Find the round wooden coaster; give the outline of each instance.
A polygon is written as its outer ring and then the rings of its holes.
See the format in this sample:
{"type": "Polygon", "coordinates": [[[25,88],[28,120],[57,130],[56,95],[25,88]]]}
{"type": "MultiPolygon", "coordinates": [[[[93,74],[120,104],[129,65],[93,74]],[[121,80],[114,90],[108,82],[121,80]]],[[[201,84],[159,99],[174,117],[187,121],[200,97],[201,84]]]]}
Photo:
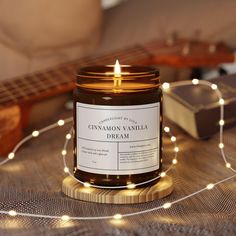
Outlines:
{"type": "Polygon", "coordinates": [[[131,190],[127,189],[118,190],[102,189],[95,188],[89,187],[85,187],[69,176],[64,179],[62,185],[62,189],[63,193],[72,198],[85,201],[101,203],[118,204],[129,204],[142,203],[151,201],[162,198],[170,194],[173,190],[173,184],[172,177],[168,176],[161,178],[159,182],[149,187],[132,189],[131,190]]]}

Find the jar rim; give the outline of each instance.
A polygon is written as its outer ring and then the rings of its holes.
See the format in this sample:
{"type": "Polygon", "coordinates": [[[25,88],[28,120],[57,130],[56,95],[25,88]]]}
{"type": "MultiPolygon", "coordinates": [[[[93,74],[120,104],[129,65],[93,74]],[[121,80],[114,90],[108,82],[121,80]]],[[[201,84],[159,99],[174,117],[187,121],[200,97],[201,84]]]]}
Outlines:
{"type": "Polygon", "coordinates": [[[114,72],[114,65],[110,65],[102,66],[97,65],[95,66],[89,66],[83,67],[78,70],[77,76],[77,80],[76,84],[77,88],[96,91],[105,92],[120,92],[118,91],[134,92],[156,88],[160,86],[160,80],[159,71],[156,67],[152,66],[143,66],[130,65],[132,66],[121,65],[121,72],[118,77],[114,72]]]}
{"type": "MultiPolygon", "coordinates": [[[[127,77],[155,77],[159,77],[160,73],[158,68],[154,66],[138,65],[120,65],[121,69],[121,75],[124,79],[127,77]]],[[[77,72],[76,76],[81,77],[88,77],[96,78],[94,77],[101,78],[113,78],[115,74],[114,71],[114,65],[98,65],[94,66],[87,66],[79,68],[77,72]]]]}

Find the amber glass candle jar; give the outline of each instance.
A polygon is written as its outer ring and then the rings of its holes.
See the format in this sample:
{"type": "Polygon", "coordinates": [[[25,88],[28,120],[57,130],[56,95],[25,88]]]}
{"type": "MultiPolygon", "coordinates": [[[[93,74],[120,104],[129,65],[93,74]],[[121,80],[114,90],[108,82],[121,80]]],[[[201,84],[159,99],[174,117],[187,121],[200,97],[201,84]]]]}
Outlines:
{"type": "Polygon", "coordinates": [[[92,184],[106,186],[124,186],[130,184],[135,184],[155,178],[161,172],[162,142],[162,93],[160,83],[159,72],[156,68],[147,66],[122,66],[114,72],[115,66],[95,66],[82,68],[78,71],[76,87],[74,93],[74,128],[75,132],[74,145],[74,174],[77,179],[92,184]]]}

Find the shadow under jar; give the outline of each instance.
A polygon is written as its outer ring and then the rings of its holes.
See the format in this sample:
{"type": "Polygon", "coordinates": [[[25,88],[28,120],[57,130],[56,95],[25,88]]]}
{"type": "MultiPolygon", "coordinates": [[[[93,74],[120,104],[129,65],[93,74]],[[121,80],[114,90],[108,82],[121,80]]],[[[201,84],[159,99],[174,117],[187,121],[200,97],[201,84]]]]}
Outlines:
{"type": "MultiPolygon", "coordinates": [[[[161,172],[162,144],[162,94],[160,82],[159,72],[155,67],[143,66],[121,66],[121,73],[118,75],[113,72],[115,66],[95,66],[82,68],[78,71],[77,78],[76,88],[74,92],[74,174],[77,179],[91,184],[103,186],[125,186],[131,184],[136,184],[147,181],[156,177],[161,172]]],[[[137,185],[141,187],[155,183],[159,180],[158,179],[144,185],[137,185]]]]}

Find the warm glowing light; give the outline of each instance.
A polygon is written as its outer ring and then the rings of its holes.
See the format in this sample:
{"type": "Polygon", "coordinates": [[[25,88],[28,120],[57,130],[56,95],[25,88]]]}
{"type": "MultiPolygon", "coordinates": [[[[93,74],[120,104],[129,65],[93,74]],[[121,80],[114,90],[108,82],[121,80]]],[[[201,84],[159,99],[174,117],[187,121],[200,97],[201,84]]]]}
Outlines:
{"type": "Polygon", "coordinates": [[[115,77],[120,77],[121,75],[121,68],[118,60],[117,59],[114,67],[114,73],[115,77]]]}
{"type": "MultiPolygon", "coordinates": [[[[117,59],[114,67],[114,77],[113,81],[114,83],[114,87],[120,87],[122,83],[121,72],[121,68],[118,60],[117,59]]],[[[119,92],[119,90],[114,90],[114,92],[119,92]]]]}
{"type": "Polygon", "coordinates": [[[60,126],[63,126],[65,124],[64,120],[60,120],[56,123],[60,126]]]}
{"type": "Polygon", "coordinates": [[[11,210],[7,213],[11,216],[16,216],[17,215],[16,211],[12,210],[11,210]]]}
{"type": "Polygon", "coordinates": [[[120,214],[116,214],[112,217],[117,220],[118,220],[122,218],[122,215],[120,214]]]}
{"type": "Polygon", "coordinates": [[[86,186],[87,188],[91,186],[90,183],[86,182],[83,183],[85,188],[86,186]]]}
{"type": "Polygon", "coordinates": [[[39,131],[36,130],[32,132],[32,136],[35,137],[39,136],[39,131]]]}
{"type": "Polygon", "coordinates": [[[168,127],[164,127],[164,131],[167,133],[170,132],[170,128],[168,127]]]}
{"type": "Polygon", "coordinates": [[[61,153],[64,157],[67,153],[67,152],[64,148],[61,152],[61,153]]]}
{"type": "Polygon", "coordinates": [[[214,184],[211,183],[209,184],[205,187],[209,190],[213,189],[214,188],[214,184]]]}
{"type": "Polygon", "coordinates": [[[166,173],[165,172],[161,172],[160,177],[165,177],[166,175],[166,173]]]}
{"type": "Polygon", "coordinates": [[[127,187],[129,189],[133,189],[137,186],[136,185],[131,183],[132,184],[128,184],[127,187]]]}
{"type": "Polygon", "coordinates": [[[227,162],[226,165],[227,168],[231,168],[231,164],[227,162]]]}
{"type": "Polygon", "coordinates": [[[13,159],[15,155],[13,152],[12,152],[8,154],[8,159],[13,159]]]}
{"type": "Polygon", "coordinates": [[[172,136],[171,139],[172,142],[175,142],[176,141],[176,137],[174,136],[172,136]]]}
{"type": "Polygon", "coordinates": [[[219,99],[219,104],[222,105],[224,104],[224,99],[220,98],[222,99],[219,99]]]}
{"type": "Polygon", "coordinates": [[[197,79],[193,79],[192,82],[193,85],[195,85],[199,84],[199,80],[197,79]]]}
{"type": "Polygon", "coordinates": [[[211,86],[212,90],[215,90],[219,87],[215,84],[212,84],[211,86]]]}
{"type": "Polygon", "coordinates": [[[168,90],[170,88],[170,84],[166,82],[162,84],[162,88],[165,90],[168,90]]]}
{"type": "Polygon", "coordinates": [[[220,120],[219,123],[219,125],[223,126],[224,124],[224,120],[220,120]]]}
{"type": "Polygon", "coordinates": [[[224,144],[223,143],[219,143],[219,148],[222,149],[224,148],[224,144]]]}
{"type": "Polygon", "coordinates": [[[179,148],[177,147],[175,147],[174,150],[175,152],[179,152],[179,148]]]}
{"type": "MultiPolygon", "coordinates": [[[[12,210],[8,211],[2,211],[2,214],[13,216],[19,215],[23,215],[31,217],[44,217],[49,219],[53,219],[58,218],[64,221],[70,221],[66,222],[59,221],[64,228],[65,224],[73,222],[68,220],[72,220],[87,219],[82,217],[71,217],[67,215],[57,216],[59,215],[46,215],[27,213],[28,212],[22,213],[12,210]]],[[[15,152],[10,152],[8,155],[8,159],[13,159],[16,152],[23,143],[28,140],[38,136],[42,132],[55,128],[56,124],[61,126],[68,122],[67,120],[63,121],[64,120],[59,120],[58,122],[44,128],[38,131],[36,130],[34,131],[24,139],[19,142],[13,150],[15,152]]],[[[185,199],[188,197],[191,197],[198,194],[203,190],[210,190],[219,184],[227,180],[232,179],[235,176],[225,178],[220,181],[214,183],[210,183],[201,189],[190,194],[182,197],[178,199],[174,202],[168,202],[162,205],[162,208],[166,209],[171,207],[172,205],[185,199]]],[[[132,215],[128,213],[123,215],[119,214],[115,214],[114,216],[105,216],[105,218],[114,218],[110,221],[115,221],[118,226],[120,222],[126,222],[123,220],[119,220],[124,217],[132,215]]],[[[224,149],[224,143],[222,142],[223,138],[223,131],[221,126],[219,149],[224,149]]],[[[221,150],[222,157],[225,162],[225,168],[231,168],[231,164],[225,158],[221,150]]],[[[176,159],[179,148],[175,146],[174,151],[176,152],[175,157],[172,161],[173,164],[177,164],[177,159],[176,159]]],[[[67,149],[67,142],[66,140],[64,148],[61,152],[63,156],[67,154],[66,147],[67,149]]],[[[222,119],[219,121],[219,125],[223,126],[225,122],[223,118],[223,113],[221,108],[221,115],[222,119]]],[[[132,183],[128,184],[128,182],[126,188],[131,189],[137,186],[132,183]]],[[[92,192],[94,188],[83,188],[84,192],[92,192]]],[[[64,172],[69,172],[69,169],[64,162],[64,172]]],[[[92,186],[89,182],[85,182],[83,187],[88,187],[92,186]]],[[[217,85],[211,83],[211,88],[216,91],[217,85]]],[[[69,132],[66,136],[66,139],[71,140],[72,136],[69,132]]],[[[104,216],[94,216],[93,219],[104,219],[104,216]]],[[[171,131],[169,127],[164,127],[164,131],[167,133],[171,131]]],[[[159,177],[166,177],[166,172],[161,172],[159,177]]],[[[145,213],[146,211],[142,211],[135,212],[134,216],[135,215],[145,213]]],[[[225,102],[224,99],[219,99],[219,102],[222,106],[225,102]]],[[[117,82],[118,86],[122,78],[114,78],[117,82]]],[[[171,136],[171,141],[176,141],[175,136],[171,136]]],[[[171,86],[167,83],[164,83],[166,88],[168,88],[171,86]]],[[[9,160],[7,160],[0,163],[0,167],[2,165],[9,160]]],[[[197,84],[201,82],[197,80],[192,84],[197,84]]],[[[150,208],[150,210],[154,210],[157,208],[150,208]]],[[[103,186],[97,186],[101,188],[105,186],[103,186]]],[[[231,171],[234,171],[233,167],[231,171]]],[[[162,163],[162,158],[161,161],[162,163]]]]}
{"type": "Polygon", "coordinates": [[[170,208],[172,204],[170,202],[166,202],[168,203],[163,204],[163,208],[166,209],[170,208]]]}
{"type": "Polygon", "coordinates": [[[177,162],[177,159],[173,159],[172,162],[173,164],[177,164],[178,160],[177,162]]]}
{"type": "Polygon", "coordinates": [[[66,221],[70,220],[70,217],[68,215],[64,215],[60,218],[64,221],[66,221]]]}

